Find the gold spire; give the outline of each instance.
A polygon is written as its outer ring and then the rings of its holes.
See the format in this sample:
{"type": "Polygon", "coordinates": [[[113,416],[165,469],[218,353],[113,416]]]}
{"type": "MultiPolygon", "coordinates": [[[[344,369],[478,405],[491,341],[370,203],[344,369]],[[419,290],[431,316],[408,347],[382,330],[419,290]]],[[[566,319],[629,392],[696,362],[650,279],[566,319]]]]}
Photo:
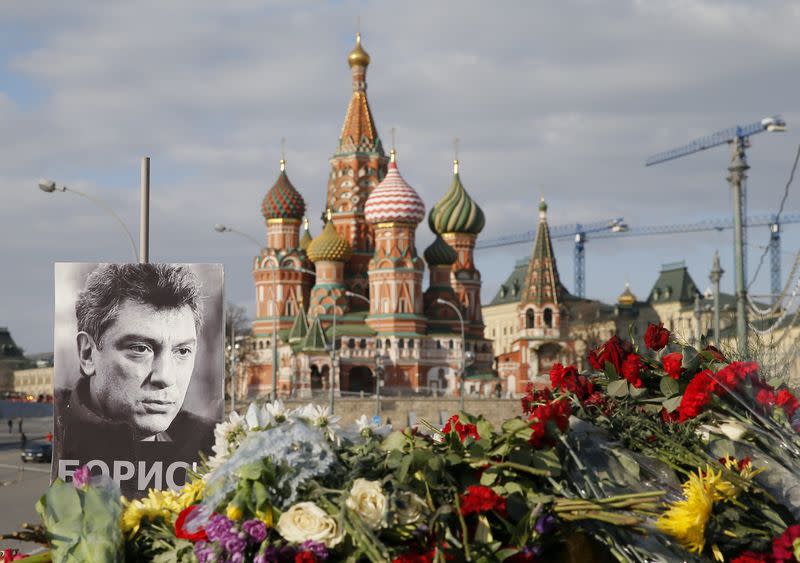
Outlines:
{"type": "Polygon", "coordinates": [[[390,151],[390,161],[391,163],[395,163],[396,161],[396,152],[394,148],[393,147],[390,151]]]}
{"type": "Polygon", "coordinates": [[[285,170],[285,161],[286,160],[282,159],[280,161],[280,172],[284,172],[285,170]]]}
{"type": "Polygon", "coordinates": [[[327,221],[331,221],[332,217],[332,212],[330,208],[327,208],[326,213],[326,217],[327,221]]]}
{"type": "Polygon", "coordinates": [[[308,231],[309,229],[309,222],[307,217],[304,217],[303,220],[303,225],[305,230],[308,231]]]}
{"type": "Polygon", "coordinates": [[[357,66],[365,67],[369,65],[370,61],[370,56],[363,48],[361,44],[361,36],[360,32],[357,32],[356,37],[356,44],[353,50],[348,54],[348,63],[350,67],[357,66]]]}
{"type": "Polygon", "coordinates": [[[459,170],[459,164],[458,153],[460,140],[457,136],[454,140],[454,153],[453,170],[454,174],[458,174],[459,170]]]}
{"type": "Polygon", "coordinates": [[[280,167],[280,171],[283,172],[285,171],[285,138],[281,138],[281,152],[280,167]]]}

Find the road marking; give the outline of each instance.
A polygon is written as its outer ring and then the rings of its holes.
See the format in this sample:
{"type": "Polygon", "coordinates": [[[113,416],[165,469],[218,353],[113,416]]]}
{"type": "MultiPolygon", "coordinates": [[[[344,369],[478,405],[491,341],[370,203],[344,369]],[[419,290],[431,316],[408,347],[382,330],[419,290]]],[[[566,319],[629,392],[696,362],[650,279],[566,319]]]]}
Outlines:
{"type": "Polygon", "coordinates": [[[4,464],[0,464],[0,468],[13,469],[25,471],[29,471],[45,473],[49,473],[52,472],[48,469],[44,469],[35,467],[28,466],[14,465],[4,464]]]}

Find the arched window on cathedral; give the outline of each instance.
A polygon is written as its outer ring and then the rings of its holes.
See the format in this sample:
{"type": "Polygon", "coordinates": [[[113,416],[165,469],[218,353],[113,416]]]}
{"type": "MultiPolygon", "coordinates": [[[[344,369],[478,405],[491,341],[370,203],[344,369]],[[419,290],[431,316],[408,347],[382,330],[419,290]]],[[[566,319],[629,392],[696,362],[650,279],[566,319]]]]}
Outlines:
{"type": "Polygon", "coordinates": [[[382,341],[380,339],[376,339],[376,348],[380,349],[382,346],[382,341]]]}
{"type": "Polygon", "coordinates": [[[528,329],[534,328],[535,315],[532,309],[528,309],[526,312],[525,317],[525,328],[528,329]]]}
{"type": "Polygon", "coordinates": [[[361,340],[360,338],[359,347],[360,349],[364,349],[368,346],[367,345],[366,339],[362,338],[361,340]]]}
{"type": "Polygon", "coordinates": [[[408,346],[411,349],[415,348],[414,347],[414,341],[413,339],[409,339],[408,346]]]}
{"type": "Polygon", "coordinates": [[[442,348],[442,344],[440,340],[436,340],[436,347],[437,349],[441,349],[442,348]]]}
{"type": "Polygon", "coordinates": [[[451,340],[449,342],[449,349],[451,349],[451,351],[454,347],[454,342],[455,341],[451,340]]]}
{"type": "Polygon", "coordinates": [[[355,347],[355,340],[354,338],[350,338],[348,341],[348,349],[354,349],[355,347]]]}
{"type": "Polygon", "coordinates": [[[398,342],[398,347],[399,349],[403,349],[404,347],[404,341],[403,339],[399,339],[398,342]]]}
{"type": "Polygon", "coordinates": [[[385,347],[386,349],[390,349],[391,347],[391,341],[387,338],[385,341],[385,347]]]}
{"type": "Polygon", "coordinates": [[[543,315],[543,319],[544,323],[547,328],[552,328],[553,324],[553,313],[552,309],[548,308],[545,308],[544,311],[543,315]]]}

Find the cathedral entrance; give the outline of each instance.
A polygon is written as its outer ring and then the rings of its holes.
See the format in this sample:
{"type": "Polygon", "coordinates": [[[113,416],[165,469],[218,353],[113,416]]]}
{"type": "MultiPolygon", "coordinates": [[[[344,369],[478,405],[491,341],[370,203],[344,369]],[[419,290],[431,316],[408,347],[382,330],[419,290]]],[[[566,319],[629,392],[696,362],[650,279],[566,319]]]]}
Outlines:
{"type": "Polygon", "coordinates": [[[312,396],[319,393],[323,390],[323,383],[322,376],[319,370],[318,366],[312,364],[310,372],[310,380],[311,386],[312,396]]]}
{"type": "Polygon", "coordinates": [[[371,369],[365,366],[353,366],[349,372],[348,381],[348,387],[347,391],[358,393],[363,392],[369,394],[374,394],[375,390],[375,378],[371,369]]]}

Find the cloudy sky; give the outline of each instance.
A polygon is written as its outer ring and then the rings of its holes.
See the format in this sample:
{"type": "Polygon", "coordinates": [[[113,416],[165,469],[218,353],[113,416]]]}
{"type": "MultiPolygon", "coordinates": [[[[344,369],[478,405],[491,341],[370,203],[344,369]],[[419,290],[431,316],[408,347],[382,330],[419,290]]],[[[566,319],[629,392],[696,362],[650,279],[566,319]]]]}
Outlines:
{"type": "MultiPolygon", "coordinates": [[[[151,260],[225,263],[228,300],[254,309],[250,259],[258,249],[246,239],[212,231],[214,223],[227,223],[261,240],[266,235],[259,202],[277,176],[281,137],[286,137],[287,173],[306,199],[314,233],[318,233],[328,171],[351,92],[347,55],[360,16],[364,45],[373,58],[368,74],[368,93],[379,132],[388,148],[391,128],[396,127],[400,171],[431,206],[446,191],[451,178],[452,138],[461,138],[462,180],[488,216],[482,237],[491,238],[535,228],[539,196],[548,198],[551,225],[623,217],[631,227],[730,217],[732,200],[725,178],[730,155],[726,146],[647,169],[644,158],[720,129],[781,112],[788,124],[787,133],[754,136],[750,151],[749,209],[752,214],[776,212],[800,139],[799,6],[792,1],[643,1],[477,2],[283,2],[192,0],[105,2],[44,0],[36,2],[6,2],[0,12],[0,321],[29,353],[52,350],[54,261],[126,261],[132,256],[128,239],[113,218],[78,196],[36,190],[37,179],[48,177],[106,200],[137,234],[140,157],[152,158],[151,260]]],[[[726,273],[722,289],[732,290],[732,236],[730,232],[590,241],[587,245],[587,295],[614,301],[628,278],[636,295],[645,298],[663,263],[685,259],[697,283],[705,288],[713,253],[719,248],[726,273]]],[[[481,252],[476,258],[484,280],[483,301],[489,301],[517,259],[529,254],[529,244],[481,252]]],[[[564,284],[573,288],[572,247],[564,241],[555,247],[564,284]]],[[[787,224],[783,237],[785,274],[798,248],[800,227],[787,224]]],[[[750,275],[769,234],[762,228],[750,230],[750,275]]],[[[785,211],[798,211],[800,184],[791,189],[785,211]]],[[[753,286],[756,293],[768,291],[768,272],[764,269],[753,286]]],[[[424,225],[417,231],[420,252],[432,239],[424,225]]]]}

